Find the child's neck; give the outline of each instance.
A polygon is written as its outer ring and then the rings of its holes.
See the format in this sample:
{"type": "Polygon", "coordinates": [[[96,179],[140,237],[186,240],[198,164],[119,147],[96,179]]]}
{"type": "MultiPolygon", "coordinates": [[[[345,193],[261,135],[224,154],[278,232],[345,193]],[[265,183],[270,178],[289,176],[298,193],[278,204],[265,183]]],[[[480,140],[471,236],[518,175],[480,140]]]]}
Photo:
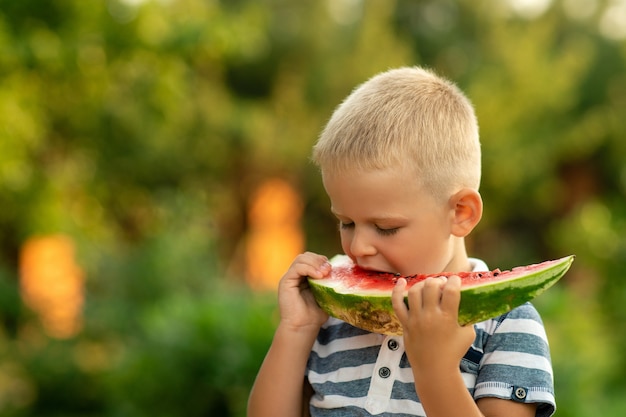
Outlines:
{"type": "Polygon", "coordinates": [[[471,271],[472,269],[466,249],[465,244],[465,238],[454,238],[452,256],[449,262],[446,266],[444,272],[460,272],[471,271]]]}

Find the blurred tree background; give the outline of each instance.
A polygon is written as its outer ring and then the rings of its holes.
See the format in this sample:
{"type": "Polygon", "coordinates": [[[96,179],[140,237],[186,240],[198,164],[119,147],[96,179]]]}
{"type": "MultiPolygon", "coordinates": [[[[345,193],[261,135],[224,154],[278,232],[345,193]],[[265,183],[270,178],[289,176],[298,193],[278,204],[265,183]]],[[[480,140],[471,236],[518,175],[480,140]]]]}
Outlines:
{"type": "MultiPolygon", "coordinates": [[[[485,218],[470,240],[471,253],[502,269],[575,253],[578,258],[563,282],[535,301],[546,323],[552,347],[559,417],[626,416],[626,169],[626,0],[146,0],[64,1],[0,0],[0,416],[244,416],[248,390],[269,344],[276,321],[275,296],[270,284],[259,284],[249,266],[282,251],[256,223],[267,214],[292,250],[308,249],[331,255],[341,250],[317,172],[308,161],[310,148],[334,107],[357,85],[379,71],[402,65],[426,65],[458,83],[474,102],[480,121],[483,147],[485,218]],[[252,234],[267,238],[267,255],[253,261],[252,234]],[[257,190],[276,180],[282,186],[257,199],[257,190]]],[[[284,270],[283,258],[271,261],[284,270]]]]}

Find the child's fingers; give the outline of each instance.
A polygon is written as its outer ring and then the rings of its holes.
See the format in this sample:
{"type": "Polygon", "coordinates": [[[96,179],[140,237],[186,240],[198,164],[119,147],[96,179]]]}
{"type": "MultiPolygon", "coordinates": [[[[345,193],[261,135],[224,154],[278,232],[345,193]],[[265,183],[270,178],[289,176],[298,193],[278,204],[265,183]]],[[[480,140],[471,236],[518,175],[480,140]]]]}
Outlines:
{"type": "Polygon", "coordinates": [[[321,278],[327,275],[331,271],[331,266],[326,257],[311,252],[307,252],[298,256],[292,265],[293,270],[298,277],[304,277],[309,276],[315,278],[321,278]]]}
{"type": "Polygon", "coordinates": [[[407,285],[407,281],[403,278],[399,278],[397,282],[392,291],[392,305],[395,312],[401,324],[404,326],[408,319],[408,308],[405,302],[405,290],[407,285]]]}
{"type": "Polygon", "coordinates": [[[422,304],[424,308],[437,307],[439,306],[441,301],[442,295],[442,288],[446,282],[446,277],[438,277],[436,278],[429,278],[423,282],[422,297],[422,304]]]}
{"type": "Polygon", "coordinates": [[[308,265],[306,272],[300,274],[300,276],[306,276],[314,278],[322,278],[326,276],[330,273],[331,269],[331,265],[327,262],[323,262],[312,266],[308,265]]]}
{"type": "Polygon", "coordinates": [[[461,296],[460,291],[461,285],[461,281],[460,277],[456,276],[451,276],[447,281],[446,285],[443,288],[441,299],[441,306],[444,311],[448,311],[456,317],[458,317],[458,312],[460,301],[461,296]]]}

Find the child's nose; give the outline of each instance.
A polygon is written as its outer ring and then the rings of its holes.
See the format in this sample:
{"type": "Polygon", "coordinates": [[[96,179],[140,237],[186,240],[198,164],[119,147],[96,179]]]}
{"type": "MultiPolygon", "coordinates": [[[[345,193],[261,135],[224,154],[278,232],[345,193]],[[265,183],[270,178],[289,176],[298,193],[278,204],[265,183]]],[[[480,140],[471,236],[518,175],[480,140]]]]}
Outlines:
{"type": "Polygon", "coordinates": [[[372,244],[371,239],[367,236],[367,232],[362,230],[355,230],[351,242],[350,248],[351,254],[355,257],[359,257],[375,255],[376,251],[375,246],[372,244]]]}

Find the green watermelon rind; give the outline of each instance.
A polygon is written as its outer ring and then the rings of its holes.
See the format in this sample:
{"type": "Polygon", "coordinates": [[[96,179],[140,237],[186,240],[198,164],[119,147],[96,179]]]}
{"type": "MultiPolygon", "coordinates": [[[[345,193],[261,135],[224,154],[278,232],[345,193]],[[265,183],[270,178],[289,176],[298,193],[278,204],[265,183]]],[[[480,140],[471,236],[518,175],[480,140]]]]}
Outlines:
{"type": "MultiPolygon", "coordinates": [[[[555,284],[569,269],[574,259],[574,254],[555,261],[549,267],[528,270],[513,278],[489,283],[462,288],[458,320],[461,325],[474,324],[503,314],[533,299],[555,284]]],[[[310,288],[319,306],[331,316],[344,321],[354,326],[371,332],[392,335],[402,335],[402,327],[394,312],[391,301],[391,293],[380,295],[341,293],[323,284],[323,280],[318,280],[309,278],[310,288]]]]}

